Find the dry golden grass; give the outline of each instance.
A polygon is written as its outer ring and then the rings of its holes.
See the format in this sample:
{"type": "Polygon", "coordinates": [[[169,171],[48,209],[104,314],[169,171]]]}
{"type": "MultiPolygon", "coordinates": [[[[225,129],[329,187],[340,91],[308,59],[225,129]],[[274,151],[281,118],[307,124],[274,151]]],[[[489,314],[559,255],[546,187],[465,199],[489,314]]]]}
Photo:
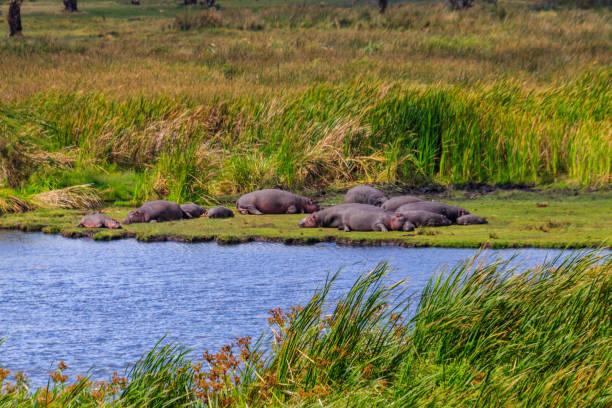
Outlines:
{"type": "MultiPolygon", "coordinates": [[[[496,81],[503,78],[520,80],[525,86],[540,87],[566,82],[588,67],[609,65],[612,61],[610,46],[612,19],[609,11],[567,10],[537,12],[508,3],[499,3],[507,13],[502,19],[492,7],[485,5],[460,13],[451,12],[446,6],[425,3],[393,5],[388,17],[381,17],[367,7],[324,9],[331,17],[313,22],[308,28],[302,26],[320,13],[317,7],[298,9],[299,14],[290,8],[271,8],[255,12],[230,6],[214,14],[223,22],[223,27],[180,31],[172,27],[175,15],[182,10],[166,4],[158,16],[143,14],[138,21],[129,21],[123,14],[114,19],[112,12],[130,10],[136,17],[141,11],[98,2],[82,4],[82,14],[78,17],[52,11],[57,4],[38,0],[24,8],[25,39],[0,41],[0,79],[0,101],[16,101],[50,88],[68,91],[103,91],[118,96],[128,96],[136,93],[178,95],[201,99],[216,95],[253,95],[301,90],[315,82],[363,80],[386,78],[405,82],[431,84],[438,82],[468,84],[496,81]],[[340,18],[351,22],[345,29],[334,25],[340,18]],[[260,22],[255,31],[248,23],[254,19],[260,22]],[[102,19],[96,14],[108,11],[109,17],[102,19]]],[[[185,15],[195,17],[197,10],[185,15]]]]}
{"type": "Polygon", "coordinates": [[[46,208],[77,209],[85,210],[98,208],[102,206],[102,200],[97,190],[88,185],[79,185],[57,190],[53,190],[37,194],[32,197],[32,201],[41,207],[46,208]]]}

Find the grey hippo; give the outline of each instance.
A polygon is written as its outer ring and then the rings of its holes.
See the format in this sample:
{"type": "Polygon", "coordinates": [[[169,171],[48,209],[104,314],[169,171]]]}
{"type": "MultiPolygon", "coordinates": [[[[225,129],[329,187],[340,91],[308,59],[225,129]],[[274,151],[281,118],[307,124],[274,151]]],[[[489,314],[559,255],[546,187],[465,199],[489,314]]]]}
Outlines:
{"type": "Polygon", "coordinates": [[[334,205],[330,207],[313,213],[298,222],[298,225],[303,228],[323,227],[324,228],[338,228],[342,223],[342,216],[345,212],[361,208],[362,209],[370,209],[382,211],[382,208],[366,204],[350,203],[352,204],[342,204],[334,205]]]}
{"type": "Polygon", "coordinates": [[[118,229],[122,228],[118,221],[103,214],[99,213],[96,213],[87,215],[82,218],[77,226],[87,228],[103,228],[118,229]]]}
{"type": "Polygon", "coordinates": [[[188,203],[190,204],[184,204],[180,206],[181,209],[184,213],[185,218],[198,218],[205,214],[206,214],[206,209],[198,205],[193,203],[188,203]]]}
{"type": "Polygon", "coordinates": [[[344,198],[344,203],[355,203],[368,204],[378,206],[380,206],[389,199],[380,191],[370,186],[366,185],[361,185],[353,188],[347,191],[344,198]]]}
{"type": "Polygon", "coordinates": [[[402,205],[417,202],[424,201],[418,197],[407,195],[400,196],[394,197],[390,199],[382,204],[382,208],[388,211],[394,211],[402,205]]]}
{"type": "Polygon", "coordinates": [[[458,218],[456,223],[459,225],[466,225],[483,224],[487,224],[488,222],[486,218],[471,214],[467,214],[462,216],[458,218]]]}
{"type": "Polygon", "coordinates": [[[352,209],[343,213],[342,218],[342,224],[337,228],[347,231],[381,231],[386,232],[390,230],[402,230],[407,231],[414,229],[414,225],[410,224],[404,230],[404,224],[406,223],[406,219],[403,215],[382,210],[378,211],[369,209],[352,209]]]}
{"type": "Polygon", "coordinates": [[[453,223],[445,216],[440,214],[434,213],[428,211],[414,210],[407,210],[405,211],[395,211],[398,213],[406,217],[407,220],[416,226],[448,226],[453,223]]]}
{"type": "Polygon", "coordinates": [[[181,208],[177,203],[163,200],[156,200],[145,203],[137,209],[129,212],[129,214],[123,222],[125,224],[137,223],[160,222],[179,220],[187,217],[181,208]]]}
{"type": "Polygon", "coordinates": [[[257,215],[268,214],[277,214],[312,213],[320,209],[319,205],[312,199],[294,194],[280,189],[265,189],[248,193],[240,197],[236,202],[236,206],[240,213],[257,215]]]}
{"type": "Polygon", "coordinates": [[[470,213],[467,210],[462,208],[441,203],[426,201],[420,201],[412,203],[405,204],[396,209],[396,212],[400,212],[417,210],[422,211],[427,211],[443,215],[448,218],[452,223],[456,222],[459,217],[470,213]]]}
{"type": "Polygon", "coordinates": [[[234,217],[234,215],[233,211],[228,208],[221,206],[217,206],[212,208],[207,212],[206,217],[209,218],[229,218],[234,217]]]}

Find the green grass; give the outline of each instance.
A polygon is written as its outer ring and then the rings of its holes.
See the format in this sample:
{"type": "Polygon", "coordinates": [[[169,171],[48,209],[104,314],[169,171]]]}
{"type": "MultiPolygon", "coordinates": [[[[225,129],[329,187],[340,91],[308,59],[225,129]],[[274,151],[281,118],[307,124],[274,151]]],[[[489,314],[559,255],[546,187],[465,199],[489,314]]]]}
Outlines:
{"type": "Polygon", "coordinates": [[[62,378],[62,365],[53,375],[50,387],[28,392],[24,380],[11,381],[2,370],[0,400],[3,405],[28,407],[51,406],[152,406],[344,407],[348,406],[461,407],[537,406],[566,407],[572,406],[607,407],[612,403],[610,388],[612,349],[610,306],[612,302],[612,258],[591,253],[575,253],[559,264],[549,263],[518,273],[504,262],[482,262],[477,258],[435,275],[416,298],[403,291],[401,282],[387,287],[383,282],[388,267],[382,264],[358,279],[351,288],[338,299],[331,300],[329,295],[337,275],[330,276],[306,304],[288,311],[272,310],[269,323],[273,336],[264,335],[255,344],[245,337],[215,353],[204,352],[202,363],[195,364],[188,360],[182,347],[159,344],[134,365],[125,378],[115,376],[104,384],[83,379],[70,386],[68,378],[62,378]],[[405,313],[411,304],[416,305],[416,314],[405,313]]]}
{"type": "Polygon", "coordinates": [[[460,14],[440,5],[425,3],[393,4],[388,14],[380,17],[371,6],[339,3],[317,4],[227,1],[218,12],[161,1],[148,2],[140,7],[109,1],[84,2],[76,15],[60,12],[60,3],[43,0],[23,5],[24,38],[0,39],[0,137],[0,187],[11,188],[13,195],[26,195],[92,182],[108,201],[137,202],[153,198],[213,201],[217,197],[271,186],[306,191],[336,188],[359,182],[406,185],[484,183],[568,184],[598,188],[609,185],[612,172],[611,109],[612,54],[609,45],[612,22],[609,9],[582,10],[561,8],[539,12],[533,3],[500,2],[497,8],[485,3],[460,14]]]}
{"type": "MultiPolygon", "coordinates": [[[[69,237],[92,237],[98,240],[107,240],[134,237],[142,241],[156,241],[175,240],[188,242],[215,241],[222,243],[236,243],[254,240],[283,242],[289,244],[310,244],[318,242],[336,242],[355,245],[379,245],[383,244],[411,246],[470,247],[490,246],[496,248],[530,247],[559,248],[610,247],[612,235],[612,220],[609,215],[612,207],[612,197],[609,192],[585,193],[569,197],[563,193],[543,193],[499,192],[489,196],[467,199],[461,193],[449,198],[438,197],[443,201],[462,206],[471,212],[488,218],[489,224],[483,225],[420,228],[412,232],[346,232],[331,228],[299,228],[296,223],[305,215],[282,215],[246,216],[238,214],[233,219],[206,219],[186,220],[163,223],[125,225],[123,230],[91,230],[75,227],[85,211],[41,210],[20,214],[8,214],[0,218],[0,228],[59,233],[69,237]],[[540,202],[546,202],[547,207],[537,207],[540,202]]],[[[111,208],[104,210],[109,216],[122,220],[131,208],[111,208]]]]}

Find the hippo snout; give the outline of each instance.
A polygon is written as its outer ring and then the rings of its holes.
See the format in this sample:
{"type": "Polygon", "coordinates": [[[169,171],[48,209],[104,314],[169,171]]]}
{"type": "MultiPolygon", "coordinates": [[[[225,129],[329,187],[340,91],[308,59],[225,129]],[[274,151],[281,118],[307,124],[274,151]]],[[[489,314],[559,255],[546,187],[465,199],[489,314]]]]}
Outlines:
{"type": "Polygon", "coordinates": [[[313,215],[309,215],[298,222],[298,226],[302,228],[311,228],[316,226],[316,217],[313,215]]]}

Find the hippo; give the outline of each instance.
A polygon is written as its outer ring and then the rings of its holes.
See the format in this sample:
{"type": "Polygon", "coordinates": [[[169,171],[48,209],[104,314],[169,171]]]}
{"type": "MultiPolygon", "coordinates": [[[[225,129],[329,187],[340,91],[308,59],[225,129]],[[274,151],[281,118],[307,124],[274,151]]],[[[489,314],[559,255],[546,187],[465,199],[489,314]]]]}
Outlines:
{"type": "Polygon", "coordinates": [[[188,218],[181,208],[177,203],[161,200],[154,200],[156,201],[151,201],[144,204],[136,210],[131,211],[123,222],[125,224],[137,223],[160,222],[178,220],[185,218],[188,218]]]}
{"type": "Polygon", "coordinates": [[[469,212],[462,208],[441,203],[426,201],[421,201],[412,203],[405,204],[396,209],[396,212],[401,213],[408,211],[418,210],[421,211],[427,211],[443,215],[448,218],[451,222],[455,223],[458,218],[463,215],[469,214],[469,212]]]}
{"type": "Polygon", "coordinates": [[[386,232],[390,230],[402,230],[407,218],[400,214],[389,212],[383,210],[379,211],[367,209],[350,209],[342,214],[342,223],[338,228],[348,232],[349,231],[381,231],[386,232]]]}
{"type": "Polygon", "coordinates": [[[185,218],[198,218],[205,214],[206,214],[206,209],[196,204],[190,203],[188,204],[184,204],[180,206],[181,209],[184,213],[185,218]]]}
{"type": "Polygon", "coordinates": [[[383,211],[380,207],[372,206],[374,205],[351,203],[349,204],[339,204],[313,213],[298,222],[298,225],[303,228],[324,227],[338,228],[342,223],[342,216],[346,211],[358,209],[368,209],[372,210],[383,211]]]}
{"type": "Polygon", "coordinates": [[[416,197],[407,195],[400,196],[394,197],[386,201],[382,204],[382,208],[388,211],[394,211],[402,205],[417,202],[424,201],[416,197]]]}
{"type": "Polygon", "coordinates": [[[344,198],[344,203],[359,203],[380,206],[389,199],[380,191],[370,186],[365,185],[361,185],[353,188],[347,191],[344,198]]]}
{"type": "Polygon", "coordinates": [[[122,228],[118,221],[100,213],[94,213],[85,216],[81,219],[77,227],[91,228],[103,228],[118,229],[122,228]]]}
{"type": "Polygon", "coordinates": [[[234,215],[233,211],[228,208],[221,206],[217,206],[212,208],[207,212],[206,217],[209,218],[229,218],[234,217],[234,215]]]}
{"type": "Polygon", "coordinates": [[[471,214],[468,214],[458,217],[456,223],[459,225],[464,225],[483,224],[487,224],[488,222],[486,218],[471,214]]]}
{"type": "Polygon", "coordinates": [[[406,210],[401,212],[397,211],[395,212],[404,216],[406,220],[410,222],[416,226],[447,226],[453,223],[445,216],[440,214],[434,213],[428,211],[414,210],[406,210]]]}
{"type": "Polygon", "coordinates": [[[312,213],[320,209],[319,205],[311,199],[304,197],[279,189],[264,189],[245,194],[237,200],[236,206],[240,213],[257,215],[268,214],[277,214],[312,213]]]}

